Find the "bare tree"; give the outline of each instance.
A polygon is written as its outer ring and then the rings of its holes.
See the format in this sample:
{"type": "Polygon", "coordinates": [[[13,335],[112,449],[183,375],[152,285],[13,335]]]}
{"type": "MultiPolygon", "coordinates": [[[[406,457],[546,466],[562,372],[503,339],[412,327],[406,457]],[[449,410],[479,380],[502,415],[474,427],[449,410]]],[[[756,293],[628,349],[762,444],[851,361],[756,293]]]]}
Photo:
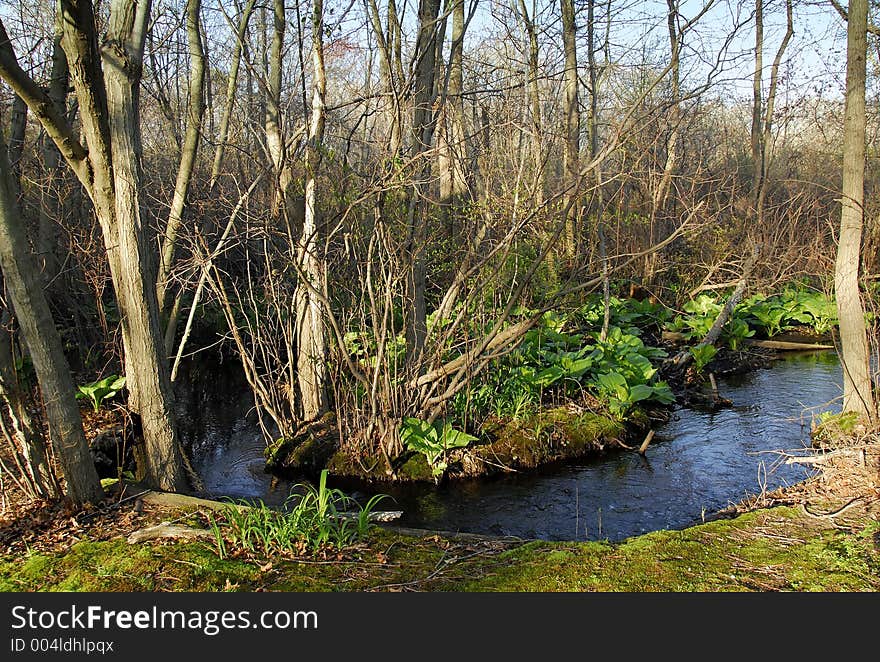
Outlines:
{"type": "Polygon", "coordinates": [[[200,18],[201,0],[186,0],[185,20],[190,60],[190,72],[188,90],[189,101],[187,107],[186,128],[181,148],[180,161],[172,200],[163,238],[156,281],[157,299],[161,318],[169,321],[164,344],[166,356],[171,353],[175,332],[177,314],[167,310],[167,295],[170,277],[187,198],[191,183],[202,132],[202,123],[205,110],[204,96],[206,60],[200,29],[200,18]]]}
{"type": "MultiPolygon", "coordinates": [[[[67,495],[76,504],[97,503],[105,496],[89,451],[75,397],[75,388],[57,329],[53,321],[20,217],[5,141],[0,137],[0,267],[36,371],[49,424],[49,434],[64,475],[67,495]]],[[[36,464],[34,478],[48,497],[52,495],[51,479],[46,476],[42,450],[37,445],[29,453],[36,464]]]]}
{"type": "Polygon", "coordinates": [[[569,203],[577,200],[580,194],[579,188],[580,170],[580,111],[578,65],[576,45],[576,17],[573,0],[560,0],[562,15],[562,38],[565,58],[564,79],[563,132],[564,137],[563,182],[566,194],[563,200],[563,206],[566,211],[565,251],[570,260],[574,255],[577,244],[576,227],[580,214],[580,206],[577,202],[569,203]]]}
{"type": "Polygon", "coordinates": [[[864,308],[859,287],[860,249],[864,217],[864,191],[866,112],[865,98],[868,10],[868,0],[851,0],[849,4],[847,34],[846,96],[843,141],[843,171],[840,227],[835,268],[835,289],[840,329],[840,344],[844,381],[844,395],[843,410],[855,412],[872,423],[877,419],[877,413],[870,373],[869,356],[864,308]]]}
{"type": "Polygon", "coordinates": [[[141,416],[146,447],[139,468],[147,482],[164,489],[178,490],[187,488],[184,460],[172,408],[172,395],[160,330],[151,256],[141,209],[139,91],[144,41],[151,3],[138,3],[116,0],[110,5],[104,49],[99,48],[93,4],[85,0],[63,0],[64,32],[62,42],[68,61],[77,63],[71,67],[71,78],[77,98],[85,146],[81,144],[67,117],[61,114],[45,93],[19,66],[4,26],[0,22],[0,74],[24,100],[50,136],[89,195],[102,229],[107,256],[121,315],[127,381],[132,409],[141,416]]]}
{"type": "Polygon", "coordinates": [[[310,124],[305,159],[306,172],[304,221],[298,249],[298,259],[302,270],[296,296],[297,342],[297,373],[303,418],[308,421],[318,419],[327,409],[326,377],[327,343],[320,295],[325,293],[324,261],[318,253],[320,247],[317,218],[317,182],[320,166],[325,123],[326,87],[323,40],[324,36],[324,13],[323,0],[313,0],[312,43],[313,82],[310,124]]]}

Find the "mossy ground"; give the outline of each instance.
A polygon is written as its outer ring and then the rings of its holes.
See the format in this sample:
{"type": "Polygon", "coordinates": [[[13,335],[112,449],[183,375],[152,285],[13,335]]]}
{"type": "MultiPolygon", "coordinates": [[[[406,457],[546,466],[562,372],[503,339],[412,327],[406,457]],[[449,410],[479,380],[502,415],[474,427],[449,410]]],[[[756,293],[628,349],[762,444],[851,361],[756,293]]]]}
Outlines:
{"type": "MultiPolygon", "coordinates": [[[[823,516],[834,509],[822,499],[807,508],[802,505],[763,508],[678,531],[658,531],[614,544],[606,542],[549,542],[413,535],[375,526],[366,539],[346,550],[301,558],[219,557],[211,542],[158,541],[130,546],[120,534],[105,540],[83,540],[69,547],[9,554],[0,557],[0,591],[188,591],[192,592],[255,591],[327,592],[342,591],[619,592],[693,592],[772,591],[872,592],[880,589],[880,526],[876,488],[859,496],[838,516],[823,516]]],[[[198,513],[174,513],[181,521],[198,522],[198,513]]],[[[156,513],[154,517],[168,518],[171,513],[156,513]]]]}
{"type": "Polygon", "coordinates": [[[877,591],[880,587],[880,525],[874,520],[847,532],[829,525],[817,526],[795,508],[781,507],[756,512],[679,531],[659,531],[615,544],[599,542],[567,543],[454,540],[437,537],[414,537],[377,529],[366,542],[338,557],[292,560],[220,559],[210,544],[198,542],[165,542],[131,546],[121,538],[100,542],[81,542],[60,553],[33,553],[22,558],[5,558],[0,564],[0,588],[4,591],[198,591],[365,591],[384,590],[542,592],[566,591],[635,592],[810,591],[877,591]]]}

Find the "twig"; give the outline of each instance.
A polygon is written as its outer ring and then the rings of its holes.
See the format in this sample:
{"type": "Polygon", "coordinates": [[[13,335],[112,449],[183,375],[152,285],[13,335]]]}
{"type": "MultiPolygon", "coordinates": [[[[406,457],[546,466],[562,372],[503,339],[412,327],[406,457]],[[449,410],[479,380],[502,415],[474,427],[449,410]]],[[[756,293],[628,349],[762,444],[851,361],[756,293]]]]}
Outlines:
{"type": "Polygon", "coordinates": [[[801,504],[803,512],[808,515],[815,518],[831,518],[841,514],[857,503],[863,500],[862,496],[855,497],[839,508],[828,513],[814,513],[810,511],[805,503],[801,504]]]}

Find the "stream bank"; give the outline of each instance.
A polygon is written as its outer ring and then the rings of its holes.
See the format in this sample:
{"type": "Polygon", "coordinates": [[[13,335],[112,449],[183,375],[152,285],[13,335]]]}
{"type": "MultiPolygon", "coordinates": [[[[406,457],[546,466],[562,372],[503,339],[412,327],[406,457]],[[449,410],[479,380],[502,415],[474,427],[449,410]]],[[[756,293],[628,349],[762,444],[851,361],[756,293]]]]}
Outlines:
{"type": "MultiPolygon", "coordinates": [[[[498,471],[495,475],[446,481],[439,485],[426,481],[395,484],[331,475],[331,483],[363,501],[377,493],[391,494],[398,504],[389,508],[404,510],[401,526],[550,540],[619,539],[656,529],[685,527],[750,495],[796,484],[812,475],[809,465],[785,465],[786,454],[807,453],[813,414],[833,407],[840,388],[840,367],[833,351],[786,355],[766,367],[718,377],[719,392],[733,404],[723,408],[678,406],[666,422],[658,422],[654,436],[644,455],[612,445],[595,454],[520,471],[498,471]]],[[[296,483],[308,480],[307,475],[275,476],[265,472],[264,444],[244,398],[239,402],[230,396],[216,401],[203,400],[197,420],[186,426],[191,434],[198,434],[196,462],[210,495],[260,499],[270,505],[281,506],[296,483]]],[[[641,431],[629,445],[636,448],[644,436],[641,431]]]]}
{"type": "Polygon", "coordinates": [[[154,541],[133,545],[125,541],[133,531],[165,520],[204,526],[205,513],[152,507],[134,500],[114,501],[100,511],[79,513],[43,507],[0,522],[0,591],[78,591],[99,592],[320,591],[535,592],[568,591],[625,592],[773,592],[777,591],[874,592],[880,590],[880,440],[873,436],[820,464],[821,473],[793,487],[768,493],[737,505],[729,518],[678,530],[658,531],[621,541],[559,542],[432,535],[414,537],[376,526],[366,542],[329,557],[277,557],[269,560],[242,554],[222,559],[208,542],[154,541]]]}

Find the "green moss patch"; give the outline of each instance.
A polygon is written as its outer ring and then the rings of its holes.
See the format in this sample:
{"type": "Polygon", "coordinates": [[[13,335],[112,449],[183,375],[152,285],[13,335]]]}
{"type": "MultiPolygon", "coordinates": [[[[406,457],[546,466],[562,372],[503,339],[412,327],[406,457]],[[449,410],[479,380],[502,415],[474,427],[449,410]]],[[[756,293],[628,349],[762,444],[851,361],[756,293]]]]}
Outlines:
{"type": "Polygon", "coordinates": [[[493,442],[464,451],[483,461],[477,463],[489,472],[500,470],[499,466],[514,469],[534,468],[540,465],[600,452],[609,446],[615,445],[625,432],[624,424],[601,415],[590,412],[574,413],[565,408],[555,408],[534,415],[522,421],[509,422],[498,430],[493,442]]]}
{"type": "Polygon", "coordinates": [[[875,591],[880,589],[880,552],[874,542],[880,531],[879,522],[866,520],[849,531],[806,516],[794,508],[782,507],[752,512],[730,520],[721,520],[679,531],[658,531],[614,544],[607,542],[518,542],[434,536],[416,537],[375,527],[365,542],[334,556],[297,559],[219,558],[209,543],[158,542],[130,547],[122,538],[98,543],[80,542],[64,552],[0,559],[0,589],[7,591],[219,591],[227,590],[330,591],[398,590],[406,588],[431,591],[506,591],[529,592],[568,591],[684,592],[761,591],[875,591]]]}

